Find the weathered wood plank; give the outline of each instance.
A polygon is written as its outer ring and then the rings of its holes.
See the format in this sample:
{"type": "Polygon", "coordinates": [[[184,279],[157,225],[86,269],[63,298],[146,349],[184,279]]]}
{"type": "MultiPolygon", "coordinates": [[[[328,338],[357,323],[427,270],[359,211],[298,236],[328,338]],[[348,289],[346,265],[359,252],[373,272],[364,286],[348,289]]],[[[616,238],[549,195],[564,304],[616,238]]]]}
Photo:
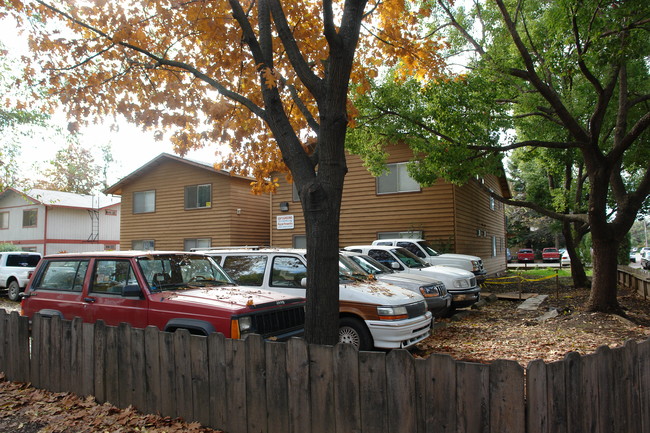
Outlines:
{"type": "Polygon", "coordinates": [[[616,431],[615,416],[611,409],[615,406],[614,399],[619,397],[611,395],[616,391],[616,385],[614,375],[621,373],[618,371],[614,371],[613,367],[614,363],[612,350],[606,346],[601,346],[596,350],[597,358],[596,369],[599,386],[598,389],[598,407],[597,411],[594,415],[598,421],[598,431],[602,433],[607,433],[616,431]]]}
{"type": "Polygon", "coordinates": [[[475,363],[457,362],[456,366],[457,384],[457,390],[456,394],[457,398],[458,424],[458,430],[463,432],[470,433],[486,432],[489,431],[490,420],[489,407],[489,366],[475,363]]]}
{"type": "Polygon", "coordinates": [[[391,432],[417,432],[416,416],[415,379],[414,359],[408,351],[399,349],[401,350],[393,350],[386,355],[386,389],[388,408],[388,419],[387,430],[391,432]]]}
{"type": "Polygon", "coordinates": [[[311,422],[310,381],[310,365],[308,347],[303,339],[293,338],[287,342],[287,367],[288,377],[289,433],[298,433],[309,432],[311,429],[311,422]]]}
{"type": "Polygon", "coordinates": [[[27,318],[19,316],[17,312],[13,311],[8,318],[8,327],[9,331],[6,335],[7,346],[5,348],[9,354],[11,377],[7,375],[11,380],[21,382],[29,382],[29,368],[30,364],[29,357],[29,322],[27,318]]]}
{"type": "Polygon", "coordinates": [[[250,335],[245,338],[246,374],[246,417],[248,426],[246,431],[253,432],[266,432],[268,429],[267,423],[266,380],[266,360],[264,343],[260,335],[250,335]]]}
{"type": "Polygon", "coordinates": [[[457,398],[456,394],[457,390],[456,361],[451,357],[447,355],[434,354],[427,358],[424,367],[426,373],[425,380],[426,385],[424,407],[421,409],[425,412],[423,416],[426,421],[425,432],[430,433],[455,433],[457,425],[457,398]]]}
{"type": "Polygon", "coordinates": [[[311,407],[311,427],[310,431],[313,433],[331,433],[336,431],[335,417],[337,416],[334,410],[334,405],[335,401],[333,379],[334,379],[333,364],[333,347],[329,346],[313,345],[309,345],[310,373],[309,371],[311,407]]]}
{"type": "Polygon", "coordinates": [[[145,365],[145,333],[144,329],[137,328],[131,328],[131,346],[130,353],[132,382],[131,393],[133,406],[140,411],[144,411],[146,406],[146,393],[147,391],[145,365]]]}
{"type": "Polygon", "coordinates": [[[636,414],[639,417],[640,431],[645,432],[650,432],[650,410],[645,410],[650,407],[650,337],[644,341],[639,343],[637,347],[637,357],[638,361],[637,370],[637,380],[639,391],[639,407],[644,409],[636,414]]]}
{"type": "Polygon", "coordinates": [[[96,373],[95,366],[95,325],[91,323],[83,323],[82,327],[83,349],[83,364],[82,369],[83,375],[80,379],[82,386],[82,395],[86,396],[95,395],[95,377],[96,373]]]}
{"type": "Polygon", "coordinates": [[[359,380],[359,352],[353,345],[339,343],[334,348],[333,355],[334,377],[334,392],[335,402],[334,409],[337,414],[335,417],[337,432],[359,432],[361,428],[360,389],[359,380]]]}
{"type": "Polygon", "coordinates": [[[160,332],[159,335],[160,379],[160,398],[161,414],[165,416],[178,417],[176,402],[177,396],[175,374],[175,359],[173,334],[168,332],[160,332]]]}
{"type": "Polygon", "coordinates": [[[525,413],[526,411],[524,397],[525,393],[524,386],[524,371],[518,362],[506,360],[495,360],[489,366],[489,382],[490,394],[489,398],[490,410],[490,431],[495,432],[516,432],[525,431],[526,424],[525,413]]]}
{"type": "Polygon", "coordinates": [[[114,405],[119,406],[120,402],[119,387],[119,371],[120,373],[118,354],[118,334],[116,326],[106,326],[106,343],[104,356],[105,396],[107,401],[114,405]]]}
{"type": "Polygon", "coordinates": [[[226,356],[227,404],[226,421],[224,430],[234,433],[247,431],[247,423],[246,390],[247,386],[246,379],[246,353],[244,340],[226,340],[226,356]]]}
{"type": "Polygon", "coordinates": [[[72,387],[72,382],[77,379],[72,374],[72,354],[73,350],[72,345],[72,322],[67,320],[61,320],[60,335],[58,338],[60,342],[60,364],[59,368],[60,374],[60,387],[59,391],[71,391],[72,387]]]}
{"type": "Polygon", "coordinates": [[[71,359],[69,378],[70,376],[70,391],[80,396],[83,396],[83,348],[83,321],[78,317],[71,321],[71,348],[70,361],[71,359]]]}
{"type": "Polygon", "coordinates": [[[192,419],[204,425],[210,425],[210,388],[207,336],[190,335],[190,341],[191,365],[191,391],[193,415],[192,419]]]}
{"type": "Polygon", "coordinates": [[[147,413],[162,413],[163,408],[162,405],[161,373],[160,358],[160,331],[155,326],[148,326],[144,331],[144,374],[145,399],[143,411],[147,413]]]}
{"type": "Polygon", "coordinates": [[[548,414],[549,426],[549,431],[555,433],[567,433],[567,408],[568,402],[566,397],[565,368],[565,363],[563,360],[547,364],[547,374],[548,398],[549,410],[548,414]]]}
{"type": "Polygon", "coordinates": [[[367,352],[363,351],[359,353],[359,370],[360,374],[359,381],[360,405],[361,431],[366,432],[376,432],[385,431],[388,421],[388,397],[385,392],[387,385],[386,354],[379,352],[367,352]]]}
{"type": "Polygon", "coordinates": [[[133,404],[134,398],[134,382],[132,352],[133,352],[132,337],[132,327],[126,323],[120,323],[116,330],[116,352],[117,366],[116,366],[117,398],[115,405],[123,408],[133,404]]]}
{"type": "Polygon", "coordinates": [[[265,351],[267,376],[266,387],[268,433],[287,433],[289,430],[289,405],[288,386],[289,376],[287,370],[287,343],[271,342],[267,342],[265,351]]]}
{"type": "Polygon", "coordinates": [[[31,334],[31,348],[30,371],[30,380],[33,385],[38,388],[43,387],[43,381],[41,377],[40,363],[43,357],[42,350],[42,343],[43,339],[42,334],[42,326],[43,319],[40,314],[35,314],[32,319],[31,334]]]}
{"type": "Polygon", "coordinates": [[[50,323],[50,332],[46,343],[49,347],[49,369],[47,373],[49,376],[49,385],[47,389],[54,392],[61,392],[61,333],[62,325],[60,316],[56,315],[49,319],[50,323]]]}
{"type": "Polygon", "coordinates": [[[186,329],[178,329],[172,334],[174,339],[174,355],[175,371],[176,404],[177,410],[176,415],[189,421],[193,421],[192,396],[192,377],[191,366],[190,343],[190,332],[186,329]]]}
{"type": "Polygon", "coordinates": [[[527,420],[526,433],[551,433],[549,429],[548,414],[549,410],[548,401],[548,390],[546,365],[543,360],[536,360],[529,363],[526,372],[526,416],[527,420]]]}
{"type": "Polygon", "coordinates": [[[10,352],[8,350],[8,340],[7,334],[8,322],[8,316],[5,309],[0,309],[0,372],[7,374],[8,370],[8,357],[10,352]]]}
{"type": "Polygon", "coordinates": [[[225,350],[225,338],[223,334],[219,333],[213,333],[208,336],[208,354],[209,362],[208,366],[209,374],[209,389],[210,421],[208,425],[214,428],[221,429],[225,429],[225,423],[227,403],[226,365],[225,350]]]}
{"type": "Polygon", "coordinates": [[[103,321],[96,321],[94,327],[94,348],[93,355],[94,359],[93,363],[94,377],[94,382],[93,386],[94,390],[94,395],[100,404],[107,401],[106,392],[105,362],[105,358],[107,347],[107,327],[103,321]]]}
{"type": "Polygon", "coordinates": [[[583,364],[581,356],[576,352],[570,352],[564,357],[565,371],[565,391],[567,399],[567,430],[573,432],[581,432],[583,428],[582,424],[584,421],[585,408],[590,403],[585,400],[584,380],[591,377],[589,373],[585,374],[583,371],[583,364]]]}

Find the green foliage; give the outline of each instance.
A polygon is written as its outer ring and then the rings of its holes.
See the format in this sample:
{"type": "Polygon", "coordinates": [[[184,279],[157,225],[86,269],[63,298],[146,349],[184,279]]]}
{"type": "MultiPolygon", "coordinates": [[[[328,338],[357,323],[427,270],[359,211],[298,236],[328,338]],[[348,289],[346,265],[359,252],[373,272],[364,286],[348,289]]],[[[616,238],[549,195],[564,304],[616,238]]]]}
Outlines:
{"type": "Polygon", "coordinates": [[[619,265],[628,265],[630,262],[629,253],[630,255],[631,241],[631,237],[629,232],[620,244],[617,257],[619,265]]]}
{"type": "MultiPolygon", "coordinates": [[[[50,167],[44,171],[45,176],[45,180],[38,182],[37,187],[45,189],[82,194],[93,194],[102,184],[102,167],[95,163],[94,158],[89,150],[85,148],[75,141],[71,141],[66,148],[60,149],[56,154],[53,160],[49,161],[50,167]]],[[[105,162],[109,159],[105,152],[104,157],[105,162]]]]}
{"type": "Polygon", "coordinates": [[[4,252],[19,251],[20,251],[20,248],[17,246],[13,244],[9,243],[0,243],[0,251],[4,252]]]}

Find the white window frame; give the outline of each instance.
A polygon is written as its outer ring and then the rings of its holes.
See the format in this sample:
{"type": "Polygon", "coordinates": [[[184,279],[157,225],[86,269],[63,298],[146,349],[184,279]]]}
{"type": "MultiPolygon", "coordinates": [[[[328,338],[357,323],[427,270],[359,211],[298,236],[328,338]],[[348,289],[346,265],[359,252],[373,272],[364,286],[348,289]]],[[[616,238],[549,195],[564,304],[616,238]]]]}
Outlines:
{"type": "Polygon", "coordinates": [[[421,192],[421,186],[408,174],[407,167],[408,162],[403,162],[401,163],[391,163],[386,165],[389,171],[376,178],[376,191],[377,195],[394,194],[398,193],[421,192]],[[387,185],[388,179],[392,177],[396,175],[394,191],[391,185],[387,185]],[[404,177],[405,179],[410,180],[410,184],[402,185],[404,177]]]}
{"type": "Polygon", "coordinates": [[[211,238],[185,238],[184,241],[184,251],[190,251],[195,248],[211,248],[211,238]]]}
{"type": "Polygon", "coordinates": [[[155,240],[154,240],[148,239],[150,240],[133,240],[132,243],[132,249],[135,250],[139,250],[146,251],[155,250],[155,240]]]}
{"type": "Polygon", "coordinates": [[[22,228],[33,228],[38,226],[38,209],[26,209],[24,210],[23,211],[23,216],[22,220],[23,224],[22,228]],[[35,215],[34,220],[34,224],[30,225],[25,225],[25,220],[26,216],[28,213],[32,213],[35,215]]]}
{"type": "Polygon", "coordinates": [[[155,212],[156,204],[156,190],[148,190],[146,191],[138,191],[133,193],[133,213],[136,214],[147,213],[151,213],[155,212]]]}
{"type": "Polygon", "coordinates": [[[10,213],[8,212],[0,212],[0,230],[4,230],[9,229],[9,221],[10,213]]]}

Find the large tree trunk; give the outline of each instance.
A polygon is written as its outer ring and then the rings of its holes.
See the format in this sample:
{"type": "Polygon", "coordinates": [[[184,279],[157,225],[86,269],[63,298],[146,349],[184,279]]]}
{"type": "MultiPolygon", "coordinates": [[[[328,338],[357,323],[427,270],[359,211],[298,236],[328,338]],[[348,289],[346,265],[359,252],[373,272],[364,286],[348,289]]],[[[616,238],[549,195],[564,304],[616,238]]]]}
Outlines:
{"type": "Polygon", "coordinates": [[[562,227],[562,231],[565,239],[567,251],[571,260],[570,264],[573,283],[575,288],[590,288],[590,283],[585,271],[584,265],[577,251],[577,245],[582,237],[578,235],[574,239],[574,234],[571,228],[572,222],[564,221],[562,227]]]}
{"type": "Polygon", "coordinates": [[[592,231],[593,257],[593,277],[590,295],[587,305],[587,310],[609,313],[620,313],[621,309],[617,300],[617,256],[619,241],[603,234],[592,231]]]}

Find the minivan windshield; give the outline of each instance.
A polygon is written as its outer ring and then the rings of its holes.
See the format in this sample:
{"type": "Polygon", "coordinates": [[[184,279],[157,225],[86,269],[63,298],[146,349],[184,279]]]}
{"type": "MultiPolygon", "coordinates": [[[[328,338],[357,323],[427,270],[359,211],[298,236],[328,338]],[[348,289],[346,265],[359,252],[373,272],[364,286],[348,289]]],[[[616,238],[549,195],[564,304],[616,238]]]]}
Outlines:
{"type": "Polygon", "coordinates": [[[362,268],[348,257],[340,254],[339,257],[339,280],[352,279],[359,279],[364,280],[368,279],[369,273],[362,268]]]}
{"type": "Polygon", "coordinates": [[[374,275],[393,273],[394,271],[385,266],[379,262],[368,256],[364,255],[348,255],[350,256],[344,256],[353,261],[367,273],[374,275]]]}
{"type": "Polygon", "coordinates": [[[154,291],[180,289],[221,285],[235,285],[228,275],[210,258],[202,255],[184,254],[151,254],[137,258],[138,263],[144,275],[151,290],[154,291]]]}

